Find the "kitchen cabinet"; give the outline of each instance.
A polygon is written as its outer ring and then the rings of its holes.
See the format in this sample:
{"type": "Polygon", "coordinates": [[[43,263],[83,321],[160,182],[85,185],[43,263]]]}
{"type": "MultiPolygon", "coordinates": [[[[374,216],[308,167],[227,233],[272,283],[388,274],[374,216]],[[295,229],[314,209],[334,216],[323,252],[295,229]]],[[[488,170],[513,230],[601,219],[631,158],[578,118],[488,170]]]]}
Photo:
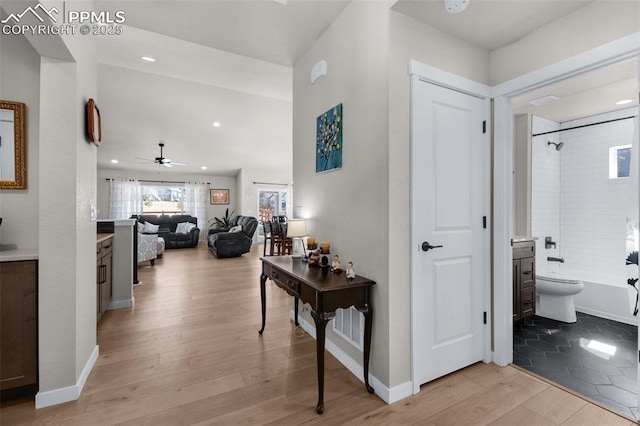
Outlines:
{"type": "Polygon", "coordinates": [[[0,389],[3,398],[7,396],[25,394],[33,394],[37,393],[38,375],[38,317],[37,313],[38,299],[38,260],[25,260],[0,262],[0,389]]]}
{"type": "Polygon", "coordinates": [[[113,234],[102,235],[98,233],[98,240],[96,248],[96,256],[97,270],[96,277],[97,281],[96,302],[96,319],[98,322],[108,308],[113,296],[113,287],[112,283],[113,267],[113,234]]]}

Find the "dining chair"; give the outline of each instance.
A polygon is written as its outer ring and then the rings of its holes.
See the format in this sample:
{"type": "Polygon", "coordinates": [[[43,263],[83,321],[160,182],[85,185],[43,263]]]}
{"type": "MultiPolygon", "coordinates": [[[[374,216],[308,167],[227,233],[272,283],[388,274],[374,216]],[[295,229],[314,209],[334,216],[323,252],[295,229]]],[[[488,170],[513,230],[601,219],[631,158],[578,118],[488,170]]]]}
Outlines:
{"type": "Polygon", "coordinates": [[[277,236],[273,222],[266,220],[263,223],[264,237],[263,256],[266,256],[266,252],[267,244],[269,244],[269,255],[271,256],[274,254],[275,246],[277,236]]]}

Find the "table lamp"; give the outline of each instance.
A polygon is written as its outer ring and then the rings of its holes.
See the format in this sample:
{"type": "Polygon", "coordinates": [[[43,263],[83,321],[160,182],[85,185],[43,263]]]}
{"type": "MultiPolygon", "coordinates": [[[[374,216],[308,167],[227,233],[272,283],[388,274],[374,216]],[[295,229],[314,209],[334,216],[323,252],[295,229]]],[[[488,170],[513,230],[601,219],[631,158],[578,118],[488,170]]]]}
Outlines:
{"type": "Polygon", "coordinates": [[[292,239],[292,258],[297,259],[301,258],[304,250],[304,254],[306,257],[306,251],[302,242],[301,238],[307,235],[305,219],[290,219],[287,224],[287,237],[292,239]]]}

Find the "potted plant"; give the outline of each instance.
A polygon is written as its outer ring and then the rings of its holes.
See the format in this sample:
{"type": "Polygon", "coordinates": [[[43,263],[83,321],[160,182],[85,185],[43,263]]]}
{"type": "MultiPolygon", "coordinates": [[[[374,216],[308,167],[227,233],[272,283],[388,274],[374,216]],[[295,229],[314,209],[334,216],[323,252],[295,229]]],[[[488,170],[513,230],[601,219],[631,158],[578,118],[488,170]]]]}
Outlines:
{"type": "Polygon", "coordinates": [[[233,218],[235,213],[235,209],[229,215],[229,209],[227,208],[223,217],[216,217],[208,221],[209,227],[222,228],[229,228],[231,225],[231,221],[233,218]]]}

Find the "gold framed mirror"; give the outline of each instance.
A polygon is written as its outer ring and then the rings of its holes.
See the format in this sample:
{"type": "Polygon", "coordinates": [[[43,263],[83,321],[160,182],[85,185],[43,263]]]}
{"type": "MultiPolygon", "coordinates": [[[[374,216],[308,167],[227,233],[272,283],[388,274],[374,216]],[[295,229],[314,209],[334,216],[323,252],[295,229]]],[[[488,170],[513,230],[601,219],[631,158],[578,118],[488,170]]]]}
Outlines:
{"type": "Polygon", "coordinates": [[[26,140],[25,136],[26,116],[26,105],[23,103],[10,101],[0,100],[0,189],[26,189],[26,140]]]}

